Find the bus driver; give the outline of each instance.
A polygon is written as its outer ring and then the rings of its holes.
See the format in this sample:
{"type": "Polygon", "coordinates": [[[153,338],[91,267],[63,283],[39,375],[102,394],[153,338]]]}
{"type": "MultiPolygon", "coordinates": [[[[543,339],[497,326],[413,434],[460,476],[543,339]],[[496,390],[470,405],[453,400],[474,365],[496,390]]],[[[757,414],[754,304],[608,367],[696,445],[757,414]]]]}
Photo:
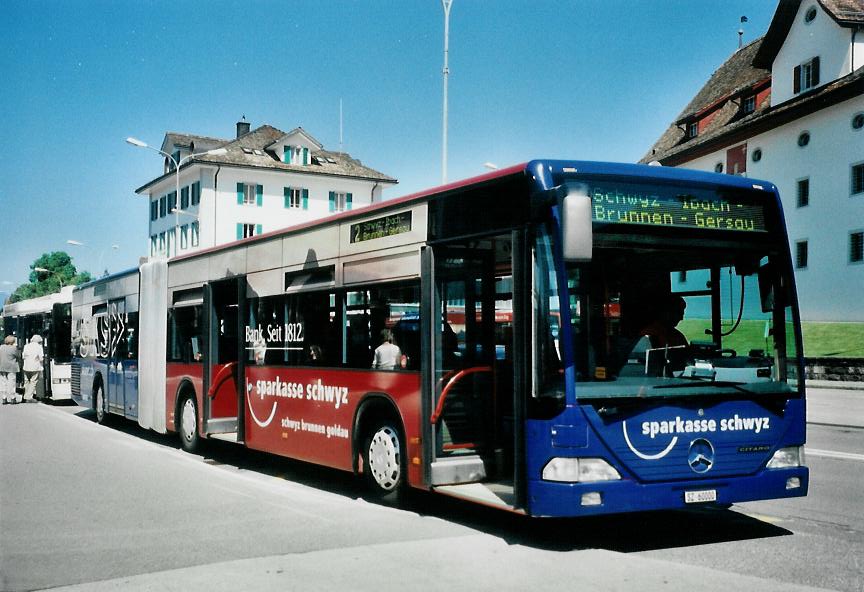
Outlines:
{"type": "Polygon", "coordinates": [[[652,348],[679,347],[689,345],[687,339],[676,327],[683,318],[686,307],[686,302],[681,296],[674,294],[667,294],[662,299],[659,304],[655,320],[641,328],[640,334],[649,338],[652,348]]]}

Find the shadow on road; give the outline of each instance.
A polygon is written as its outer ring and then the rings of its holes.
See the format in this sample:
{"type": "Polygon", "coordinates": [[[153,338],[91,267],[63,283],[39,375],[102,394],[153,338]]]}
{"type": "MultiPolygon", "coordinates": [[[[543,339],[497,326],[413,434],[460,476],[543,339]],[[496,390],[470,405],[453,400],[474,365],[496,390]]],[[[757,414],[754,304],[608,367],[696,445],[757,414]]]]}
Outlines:
{"type": "MultiPolygon", "coordinates": [[[[790,531],[735,511],[711,508],[633,513],[598,517],[570,518],[530,518],[427,492],[412,491],[404,502],[403,509],[425,516],[433,517],[499,537],[507,542],[545,550],[564,551],[587,549],[601,549],[627,553],[792,535],[790,531]]],[[[360,480],[350,473],[243,448],[233,444],[216,440],[206,440],[199,455],[206,464],[247,471],[284,479],[351,499],[364,497],[365,491],[360,480]]],[[[133,422],[108,416],[107,427],[168,448],[180,449],[177,434],[165,435],[143,429],[133,422]]],[[[95,422],[95,412],[83,409],[75,415],[95,422]]]]}
{"type": "Polygon", "coordinates": [[[426,513],[498,536],[510,543],[555,551],[567,551],[585,549],[600,549],[628,553],[790,535],[790,531],[731,510],[707,508],[676,511],[660,511],[577,518],[532,518],[504,513],[493,509],[473,506],[463,502],[426,494],[431,498],[422,508],[413,508],[417,512],[426,513]]]}

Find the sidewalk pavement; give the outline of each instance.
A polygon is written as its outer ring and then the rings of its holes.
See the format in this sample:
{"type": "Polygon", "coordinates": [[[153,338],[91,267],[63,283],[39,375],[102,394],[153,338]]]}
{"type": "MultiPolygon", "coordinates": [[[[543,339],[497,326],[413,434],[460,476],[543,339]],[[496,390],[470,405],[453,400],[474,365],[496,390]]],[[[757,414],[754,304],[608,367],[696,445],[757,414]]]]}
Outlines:
{"type": "Polygon", "coordinates": [[[864,382],[825,380],[810,380],[806,380],[807,389],[814,388],[850,390],[864,390],[864,382]]]}
{"type": "Polygon", "coordinates": [[[811,423],[864,428],[864,383],[860,383],[825,381],[807,381],[807,422],[811,423]]]}
{"type": "Polygon", "coordinates": [[[813,592],[826,589],[736,573],[704,565],[695,565],[632,554],[596,549],[550,552],[507,542],[493,535],[478,534],[466,536],[317,550],[308,552],[237,560],[54,588],[55,592],[101,592],[173,590],[219,592],[231,592],[244,589],[266,591],[329,589],[374,592],[408,586],[415,591],[468,589],[482,591],[531,590],[541,582],[544,588],[594,591],[643,589],[682,592],[708,588],[775,592],[813,592]]]}

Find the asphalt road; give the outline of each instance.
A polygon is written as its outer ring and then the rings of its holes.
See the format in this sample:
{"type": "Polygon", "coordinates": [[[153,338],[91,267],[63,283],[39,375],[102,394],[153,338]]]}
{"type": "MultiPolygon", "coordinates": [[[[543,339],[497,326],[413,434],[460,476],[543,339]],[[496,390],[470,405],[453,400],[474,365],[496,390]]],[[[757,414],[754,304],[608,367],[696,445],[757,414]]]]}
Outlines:
{"type": "MultiPolygon", "coordinates": [[[[652,513],[576,520],[531,520],[433,495],[415,494],[405,510],[364,502],[359,484],[349,475],[245,450],[217,441],[203,457],[180,452],[175,439],[140,430],[133,423],[116,421],[108,427],[95,424],[90,413],[75,407],[21,405],[0,407],[0,589],[145,590],[305,590],[312,589],[379,590],[407,586],[421,590],[529,590],[538,588],[592,590],[685,590],[738,589],[757,590],[864,590],[864,428],[811,424],[807,432],[812,489],[808,498],[743,504],[727,511],[703,510],[652,513]]],[[[830,392],[818,400],[830,408],[830,392]]]]}

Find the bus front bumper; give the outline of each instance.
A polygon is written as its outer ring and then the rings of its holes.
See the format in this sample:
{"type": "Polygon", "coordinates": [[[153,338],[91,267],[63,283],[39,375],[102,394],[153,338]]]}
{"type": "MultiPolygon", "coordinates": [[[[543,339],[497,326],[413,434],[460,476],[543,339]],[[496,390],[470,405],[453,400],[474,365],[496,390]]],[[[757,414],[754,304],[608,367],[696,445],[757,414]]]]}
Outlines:
{"type": "Polygon", "coordinates": [[[528,486],[528,511],[532,516],[567,517],[658,510],[670,510],[711,506],[726,506],[741,502],[806,496],[809,484],[809,470],[806,466],[784,469],[766,469],[755,475],[725,478],[655,483],[643,483],[628,479],[588,483],[565,483],[537,480],[530,480],[528,486]]]}

